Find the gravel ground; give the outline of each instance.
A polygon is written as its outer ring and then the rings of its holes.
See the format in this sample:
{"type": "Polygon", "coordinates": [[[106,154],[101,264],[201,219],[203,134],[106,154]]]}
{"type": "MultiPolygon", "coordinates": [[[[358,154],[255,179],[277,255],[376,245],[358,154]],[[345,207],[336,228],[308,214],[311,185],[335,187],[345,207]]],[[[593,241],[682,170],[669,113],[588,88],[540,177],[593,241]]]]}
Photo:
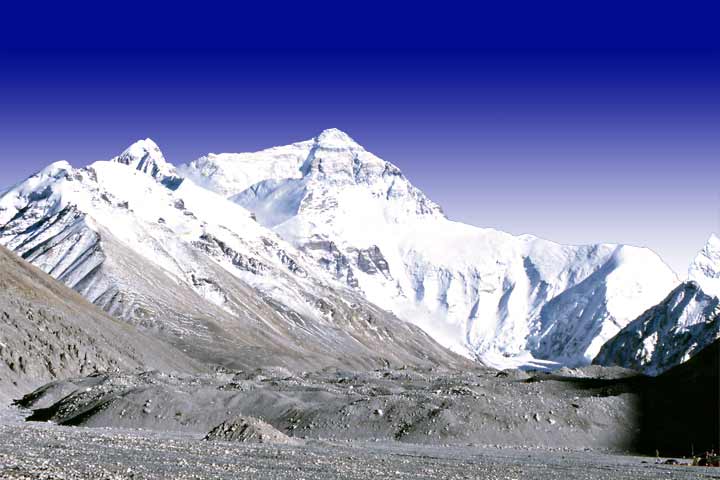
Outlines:
{"type": "Polygon", "coordinates": [[[21,405],[36,411],[31,420],[50,421],[66,426],[137,429],[205,435],[220,424],[239,416],[261,419],[282,433],[295,438],[336,442],[354,441],[463,446],[469,445],[536,446],[628,452],[638,432],[637,396],[626,386],[611,386],[600,380],[598,385],[577,384],[584,372],[566,372],[567,377],[479,369],[463,372],[409,369],[352,372],[333,369],[296,374],[280,369],[261,369],[250,372],[233,372],[208,375],[173,375],[158,373],[97,375],[50,384],[23,398],[21,405]]]}
{"type": "Polygon", "coordinates": [[[23,423],[22,411],[6,410],[0,414],[0,479],[187,479],[219,478],[286,479],[348,479],[395,478],[422,479],[647,479],[670,478],[685,479],[720,478],[720,469],[655,464],[655,459],[582,451],[479,447],[451,447],[423,446],[393,442],[337,442],[309,441],[302,445],[245,444],[203,441],[197,435],[133,430],[57,426],[49,423],[23,423]]]}

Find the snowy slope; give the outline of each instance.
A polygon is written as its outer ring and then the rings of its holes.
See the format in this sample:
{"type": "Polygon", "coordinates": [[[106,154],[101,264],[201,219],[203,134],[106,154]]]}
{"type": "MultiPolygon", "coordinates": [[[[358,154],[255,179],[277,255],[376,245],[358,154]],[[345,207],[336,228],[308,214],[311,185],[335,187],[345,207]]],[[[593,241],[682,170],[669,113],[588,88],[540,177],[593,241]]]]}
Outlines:
{"type": "Polygon", "coordinates": [[[654,253],[642,248],[614,245],[564,246],[530,236],[514,236],[491,229],[483,229],[448,220],[440,208],[409,182],[397,167],[373,155],[341,131],[330,128],[311,140],[254,153],[209,155],[178,168],[179,173],[251,210],[260,224],[270,228],[312,258],[337,279],[366,296],[370,301],[421,327],[442,344],[496,367],[589,364],[603,344],[643,311],[658,302],[678,283],[674,274],[654,253]]]}
{"type": "Polygon", "coordinates": [[[178,179],[174,169],[151,140],[141,140],[110,161],[97,162],[85,168],[74,169],[66,162],[56,162],[8,191],[0,200],[0,242],[114,315],[148,329],[200,360],[234,366],[283,365],[299,368],[338,365],[369,367],[388,364],[457,364],[462,361],[437,345],[427,335],[366,301],[360,294],[340,285],[310,259],[251,218],[249,211],[206,189],[178,179]]]}
{"type": "Polygon", "coordinates": [[[704,248],[698,255],[689,268],[689,280],[676,288],[660,303],[647,311],[620,331],[617,335],[604,345],[594,362],[603,365],[616,365],[639,370],[651,375],[657,375],[674,366],[684,362],[720,337],[720,301],[718,297],[720,283],[720,241],[717,236],[712,235],[704,248]]]}

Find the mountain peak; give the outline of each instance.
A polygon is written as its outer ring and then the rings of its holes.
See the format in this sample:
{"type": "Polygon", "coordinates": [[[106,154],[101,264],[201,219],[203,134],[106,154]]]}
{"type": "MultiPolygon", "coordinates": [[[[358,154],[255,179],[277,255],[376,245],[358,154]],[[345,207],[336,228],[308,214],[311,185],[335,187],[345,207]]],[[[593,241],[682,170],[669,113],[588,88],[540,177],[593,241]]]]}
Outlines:
{"type": "Polygon", "coordinates": [[[129,148],[135,147],[148,149],[160,150],[156,142],[150,138],[144,138],[146,139],[142,139],[138,140],[132,144],[129,148]]]}
{"type": "Polygon", "coordinates": [[[698,282],[705,292],[714,295],[720,296],[720,238],[716,235],[712,233],[703,249],[694,260],[689,269],[689,279],[698,282]]]}
{"type": "Polygon", "coordinates": [[[708,240],[706,245],[705,250],[708,251],[720,252],[720,236],[719,238],[715,233],[711,234],[708,240]]]}
{"type": "Polygon", "coordinates": [[[325,130],[324,130],[314,139],[316,144],[320,146],[332,148],[360,147],[348,134],[336,128],[330,128],[325,130]]]}
{"type": "Polygon", "coordinates": [[[37,172],[36,176],[55,176],[60,172],[67,171],[71,171],[73,168],[69,162],[65,160],[60,160],[52,163],[41,170],[37,172]]]}
{"type": "Polygon", "coordinates": [[[175,168],[165,160],[163,153],[155,142],[149,138],[136,141],[118,156],[110,160],[113,162],[124,164],[149,175],[161,181],[167,178],[176,176],[175,168]]]}
{"type": "Polygon", "coordinates": [[[150,138],[138,140],[125,149],[121,154],[112,160],[118,163],[122,163],[128,165],[135,165],[143,161],[151,160],[152,161],[166,163],[162,152],[156,143],[150,138]]]}
{"type": "Polygon", "coordinates": [[[720,270],[720,239],[715,233],[711,234],[706,243],[706,244],[699,254],[696,260],[704,258],[712,261],[717,264],[718,269],[720,270]]]}

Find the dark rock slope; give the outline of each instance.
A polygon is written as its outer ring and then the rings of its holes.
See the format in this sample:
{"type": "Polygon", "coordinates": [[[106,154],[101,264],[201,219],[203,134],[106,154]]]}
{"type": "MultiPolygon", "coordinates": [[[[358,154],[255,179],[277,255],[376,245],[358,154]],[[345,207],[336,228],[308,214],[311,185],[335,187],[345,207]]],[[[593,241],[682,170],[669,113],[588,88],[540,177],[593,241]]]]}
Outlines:
{"type": "Polygon", "coordinates": [[[136,328],[109,316],[77,294],[38,269],[26,263],[4,248],[0,246],[0,405],[45,383],[71,376],[86,375],[96,372],[141,369],[156,369],[191,372],[201,370],[196,363],[174,348],[138,332],[136,328]]]}

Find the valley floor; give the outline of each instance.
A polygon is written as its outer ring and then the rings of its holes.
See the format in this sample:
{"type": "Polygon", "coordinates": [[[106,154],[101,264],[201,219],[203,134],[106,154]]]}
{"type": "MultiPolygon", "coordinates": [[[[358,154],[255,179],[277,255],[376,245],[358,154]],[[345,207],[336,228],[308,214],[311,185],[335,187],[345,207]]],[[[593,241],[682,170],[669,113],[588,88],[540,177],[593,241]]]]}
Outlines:
{"type": "Polygon", "coordinates": [[[396,478],[421,479],[641,479],[674,478],[681,479],[720,478],[720,469],[656,464],[656,459],[583,451],[464,446],[447,447],[414,445],[397,442],[328,442],[313,440],[301,445],[264,445],[202,441],[198,435],[109,428],[63,427],[48,423],[25,423],[22,412],[11,409],[0,410],[0,479],[202,479],[206,478],[299,479],[349,479],[396,478]]]}

